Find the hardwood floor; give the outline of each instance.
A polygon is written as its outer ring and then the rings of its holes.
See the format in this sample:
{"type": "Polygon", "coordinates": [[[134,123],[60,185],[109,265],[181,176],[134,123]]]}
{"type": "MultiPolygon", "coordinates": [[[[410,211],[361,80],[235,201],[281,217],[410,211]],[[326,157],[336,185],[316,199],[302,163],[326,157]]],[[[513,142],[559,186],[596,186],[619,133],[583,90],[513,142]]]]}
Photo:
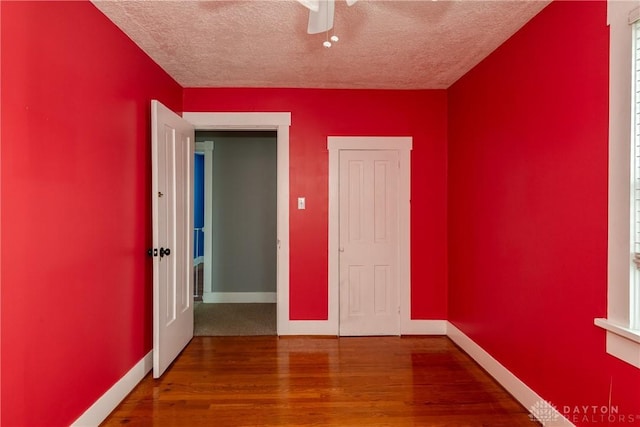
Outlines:
{"type": "Polygon", "coordinates": [[[102,425],[213,426],[523,426],[533,427],[538,425],[529,419],[528,412],[464,353],[445,337],[402,337],[346,338],[264,337],[195,337],[161,379],[155,381],[149,374],[102,425]]]}

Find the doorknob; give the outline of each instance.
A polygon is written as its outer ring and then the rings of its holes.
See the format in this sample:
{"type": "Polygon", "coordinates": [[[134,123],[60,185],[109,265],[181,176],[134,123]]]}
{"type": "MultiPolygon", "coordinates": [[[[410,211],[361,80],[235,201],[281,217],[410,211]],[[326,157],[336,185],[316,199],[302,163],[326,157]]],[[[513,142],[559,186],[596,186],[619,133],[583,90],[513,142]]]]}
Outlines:
{"type": "Polygon", "coordinates": [[[162,257],[170,255],[170,251],[171,252],[169,248],[162,248],[161,246],[160,251],[160,255],[161,259],[162,257]]]}
{"type": "Polygon", "coordinates": [[[344,247],[339,247],[339,252],[344,252],[344,247]]]}

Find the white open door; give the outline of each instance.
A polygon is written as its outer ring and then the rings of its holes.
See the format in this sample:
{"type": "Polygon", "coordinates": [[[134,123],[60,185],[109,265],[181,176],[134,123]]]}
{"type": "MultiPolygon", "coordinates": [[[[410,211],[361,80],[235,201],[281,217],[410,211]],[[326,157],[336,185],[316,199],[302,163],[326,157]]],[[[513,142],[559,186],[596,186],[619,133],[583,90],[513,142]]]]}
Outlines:
{"type": "Polygon", "coordinates": [[[154,378],[159,378],[193,336],[193,244],[192,240],[193,218],[193,185],[194,127],[186,121],[154,99],[151,103],[152,113],[152,193],[153,259],[153,372],[154,378]]]}

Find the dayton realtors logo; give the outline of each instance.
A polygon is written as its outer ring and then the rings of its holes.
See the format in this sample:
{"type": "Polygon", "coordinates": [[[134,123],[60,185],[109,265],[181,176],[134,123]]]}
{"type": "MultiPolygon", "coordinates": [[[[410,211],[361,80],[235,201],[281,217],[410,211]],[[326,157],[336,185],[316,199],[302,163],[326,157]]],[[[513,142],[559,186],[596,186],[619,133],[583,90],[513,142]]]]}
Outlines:
{"type": "Polygon", "coordinates": [[[565,405],[559,408],[549,402],[543,401],[538,401],[528,409],[531,411],[529,417],[534,421],[540,422],[544,425],[554,425],[555,422],[561,421],[561,417],[572,423],[590,424],[600,424],[619,423],[640,424],[640,414],[628,414],[620,413],[618,405],[575,405],[573,406],[565,405]]]}
{"type": "Polygon", "coordinates": [[[573,423],[629,423],[640,423],[640,414],[628,414],[620,413],[618,405],[576,405],[574,406],[565,406],[561,407],[563,416],[573,423]]]}
{"type": "Polygon", "coordinates": [[[544,425],[547,425],[560,419],[560,414],[555,406],[549,402],[545,401],[538,401],[528,409],[531,411],[529,416],[532,421],[540,422],[544,425]]]}

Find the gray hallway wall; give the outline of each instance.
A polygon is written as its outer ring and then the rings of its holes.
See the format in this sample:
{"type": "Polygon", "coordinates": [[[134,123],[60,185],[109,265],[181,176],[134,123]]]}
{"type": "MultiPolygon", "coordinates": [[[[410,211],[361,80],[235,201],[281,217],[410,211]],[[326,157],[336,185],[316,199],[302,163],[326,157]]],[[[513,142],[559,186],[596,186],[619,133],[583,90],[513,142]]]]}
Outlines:
{"type": "Polygon", "coordinates": [[[211,262],[213,292],[276,292],[276,240],[277,206],[276,202],[277,176],[277,145],[276,132],[260,131],[197,131],[196,141],[214,141],[213,159],[212,212],[213,230],[211,262]]]}

